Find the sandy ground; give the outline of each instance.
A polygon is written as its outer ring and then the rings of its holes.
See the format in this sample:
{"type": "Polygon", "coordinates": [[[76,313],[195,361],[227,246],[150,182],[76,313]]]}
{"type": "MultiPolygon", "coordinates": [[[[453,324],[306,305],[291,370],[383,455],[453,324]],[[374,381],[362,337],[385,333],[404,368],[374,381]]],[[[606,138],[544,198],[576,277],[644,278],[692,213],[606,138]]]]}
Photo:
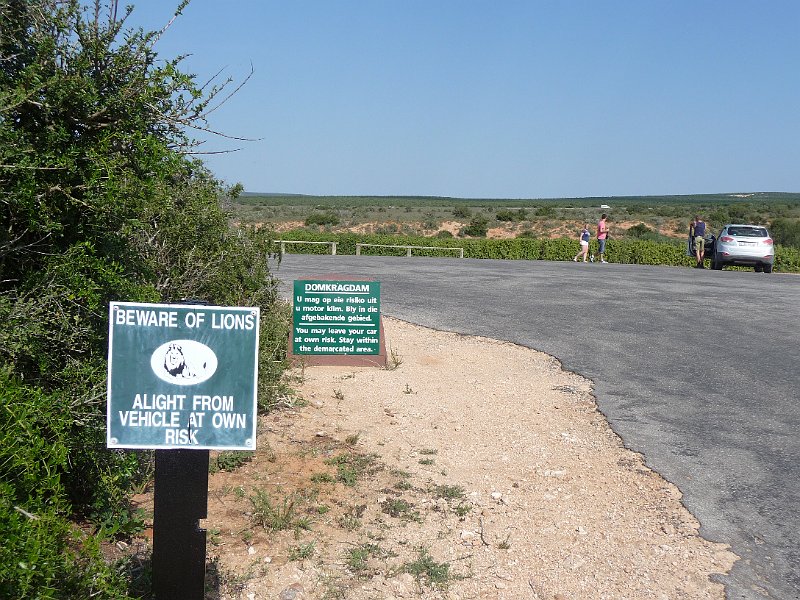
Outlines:
{"type": "MultiPolygon", "coordinates": [[[[490,239],[505,239],[518,237],[523,231],[528,230],[542,238],[578,237],[583,225],[582,221],[563,220],[557,223],[539,221],[516,223],[507,222],[497,227],[489,228],[486,237],[490,239]]],[[[426,229],[422,222],[371,222],[355,225],[334,227],[333,231],[338,233],[345,232],[361,234],[372,234],[382,228],[393,226],[400,232],[405,226],[421,235],[434,236],[445,231],[457,237],[462,229],[467,226],[468,222],[444,220],[435,230],[426,229]]],[[[688,224],[679,219],[664,219],[660,226],[649,225],[653,229],[657,229],[660,234],[679,239],[685,238],[688,228],[688,224]]],[[[269,224],[278,233],[305,228],[304,221],[283,221],[269,224]]],[[[637,220],[633,221],[612,222],[612,235],[619,236],[624,235],[627,230],[641,222],[637,220]]],[[[594,228],[595,223],[590,223],[590,228],[594,228]]]]}
{"type": "Polygon", "coordinates": [[[209,598],[258,600],[435,598],[548,599],[724,598],[723,586],[714,577],[729,570],[737,557],[724,545],[709,542],[698,535],[698,521],[683,507],[679,490],[643,464],[642,457],[625,449],[596,407],[590,381],[563,370],[553,357],[512,344],[436,331],[385,318],[386,339],[397,368],[311,367],[296,371],[299,401],[262,419],[257,456],[239,470],[211,475],[209,503],[209,598]],[[282,528],[262,517],[270,512],[286,522],[282,528]]]}

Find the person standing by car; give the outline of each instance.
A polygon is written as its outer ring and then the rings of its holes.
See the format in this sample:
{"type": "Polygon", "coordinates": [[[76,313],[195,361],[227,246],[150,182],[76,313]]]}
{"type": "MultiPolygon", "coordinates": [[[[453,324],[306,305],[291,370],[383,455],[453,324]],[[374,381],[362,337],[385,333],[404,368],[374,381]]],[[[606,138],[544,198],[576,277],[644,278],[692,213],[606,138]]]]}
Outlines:
{"type": "Polygon", "coordinates": [[[597,225],[597,237],[599,244],[599,255],[601,263],[608,263],[604,260],[605,246],[608,235],[607,214],[603,213],[597,225]]]}
{"type": "Polygon", "coordinates": [[[691,226],[691,232],[694,240],[696,261],[697,260],[696,268],[704,269],[704,256],[705,236],[706,224],[699,216],[695,216],[694,221],[691,226]]]}
{"type": "Polygon", "coordinates": [[[692,257],[696,257],[696,252],[694,238],[694,232],[695,218],[693,218],[689,226],[689,231],[688,235],[687,242],[686,256],[692,257]]]}
{"type": "Polygon", "coordinates": [[[579,237],[580,245],[580,249],[579,253],[574,256],[573,261],[578,263],[578,257],[582,255],[583,257],[583,262],[586,263],[587,262],[587,258],[590,236],[589,225],[587,222],[581,232],[579,237]]]}

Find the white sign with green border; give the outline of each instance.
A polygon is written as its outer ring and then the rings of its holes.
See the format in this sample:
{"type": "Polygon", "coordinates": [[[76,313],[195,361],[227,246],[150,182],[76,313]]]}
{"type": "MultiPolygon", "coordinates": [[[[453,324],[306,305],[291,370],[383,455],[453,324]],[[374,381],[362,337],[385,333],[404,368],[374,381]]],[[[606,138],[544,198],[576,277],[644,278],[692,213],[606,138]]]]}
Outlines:
{"type": "Polygon", "coordinates": [[[112,448],[163,449],[178,448],[236,450],[256,450],[256,432],[259,328],[260,309],[256,307],[231,307],[113,302],[109,306],[108,399],[107,406],[107,447],[112,448]]]}

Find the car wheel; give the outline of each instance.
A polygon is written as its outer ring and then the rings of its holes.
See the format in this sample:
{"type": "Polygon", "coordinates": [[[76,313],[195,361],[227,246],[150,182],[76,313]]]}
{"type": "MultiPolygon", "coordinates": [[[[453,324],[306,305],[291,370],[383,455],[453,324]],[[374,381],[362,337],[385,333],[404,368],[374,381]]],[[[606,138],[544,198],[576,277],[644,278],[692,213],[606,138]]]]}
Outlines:
{"type": "Polygon", "coordinates": [[[754,266],[754,271],[757,273],[759,273],[763,271],[764,270],[764,266],[760,264],[758,264],[754,266]]]}
{"type": "Polygon", "coordinates": [[[773,271],[773,265],[771,264],[767,264],[763,265],[763,272],[766,273],[772,273],[773,271]]]}

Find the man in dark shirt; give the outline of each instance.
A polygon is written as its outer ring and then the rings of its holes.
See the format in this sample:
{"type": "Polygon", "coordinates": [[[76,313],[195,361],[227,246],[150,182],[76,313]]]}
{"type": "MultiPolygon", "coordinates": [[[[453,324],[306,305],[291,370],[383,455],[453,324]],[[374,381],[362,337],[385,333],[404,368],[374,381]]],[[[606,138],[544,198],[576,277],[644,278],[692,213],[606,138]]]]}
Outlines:
{"type": "Polygon", "coordinates": [[[694,221],[692,224],[692,234],[694,238],[697,263],[696,268],[704,268],[704,254],[705,232],[706,226],[705,222],[701,220],[699,216],[695,216],[694,221]]]}

